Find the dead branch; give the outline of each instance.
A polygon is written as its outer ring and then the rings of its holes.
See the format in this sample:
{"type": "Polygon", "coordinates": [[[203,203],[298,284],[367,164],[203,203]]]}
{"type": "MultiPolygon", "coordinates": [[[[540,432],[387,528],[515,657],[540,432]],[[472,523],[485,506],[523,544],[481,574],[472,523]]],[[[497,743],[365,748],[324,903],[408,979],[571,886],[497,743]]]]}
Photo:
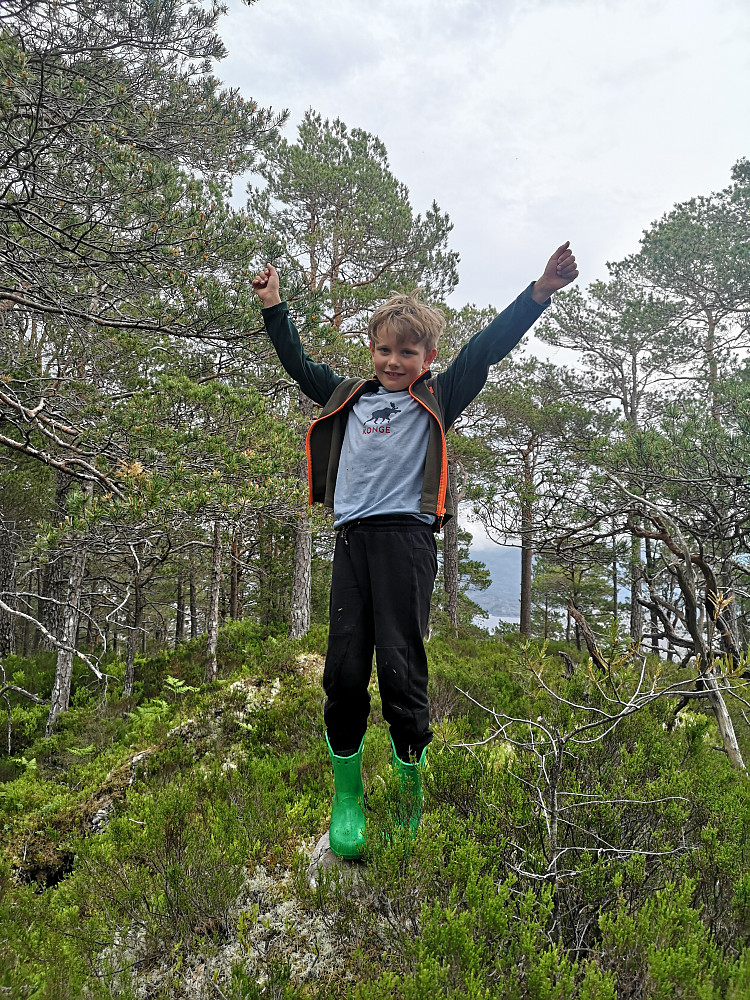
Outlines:
{"type": "Polygon", "coordinates": [[[571,598],[569,598],[567,604],[567,609],[572,618],[575,620],[579,627],[590,655],[593,661],[602,672],[606,673],[608,668],[607,664],[598,649],[595,637],[582,613],[576,608],[571,598]]]}

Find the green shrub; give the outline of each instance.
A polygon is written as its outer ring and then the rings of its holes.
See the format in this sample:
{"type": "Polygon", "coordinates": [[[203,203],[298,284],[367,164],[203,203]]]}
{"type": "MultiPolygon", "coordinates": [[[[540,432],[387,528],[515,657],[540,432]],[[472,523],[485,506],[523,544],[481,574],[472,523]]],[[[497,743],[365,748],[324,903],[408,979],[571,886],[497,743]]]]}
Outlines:
{"type": "Polygon", "coordinates": [[[77,932],[83,922],[77,907],[66,904],[51,892],[40,894],[28,887],[16,884],[6,861],[0,857],[0,994],[19,999],[29,997],[40,1000],[78,1000],[86,993],[94,1000],[106,996],[101,986],[90,974],[81,946],[81,937],[77,932]]]}
{"type": "Polygon", "coordinates": [[[76,878],[70,892],[85,909],[105,912],[110,933],[119,926],[133,933],[142,951],[141,957],[163,953],[176,942],[187,943],[200,936],[220,938],[227,934],[231,908],[243,882],[245,865],[252,859],[253,849],[228,801],[196,778],[183,784],[164,787],[156,797],[148,793],[131,795],[126,812],[114,818],[104,834],[77,844],[76,878]]]}
{"type": "Polygon", "coordinates": [[[504,1000],[615,1000],[614,978],[591,963],[575,963],[556,945],[550,944],[547,934],[553,908],[551,890],[520,890],[513,877],[498,884],[490,873],[480,874],[486,865],[474,850],[465,851],[455,851],[449,874],[456,878],[448,902],[430,901],[423,903],[419,932],[404,941],[397,970],[386,971],[374,980],[359,983],[354,991],[357,1000],[384,1000],[388,997],[404,1000],[420,1000],[431,995],[453,1000],[482,1000],[502,996],[504,1000]]]}
{"type": "Polygon", "coordinates": [[[36,738],[43,734],[49,712],[49,706],[35,704],[27,700],[12,706],[10,724],[11,736],[11,753],[19,753],[30,746],[36,738]]]}
{"type": "Polygon", "coordinates": [[[695,886],[687,879],[679,886],[669,885],[644,902],[636,913],[629,912],[626,902],[621,899],[616,911],[602,916],[600,922],[602,934],[601,951],[603,962],[617,977],[618,987],[624,995],[641,995],[658,1000],[719,1000],[735,991],[749,984],[747,952],[739,961],[725,957],[710,931],[702,921],[699,911],[691,905],[695,886]]]}
{"type": "MultiPolygon", "coordinates": [[[[335,871],[311,891],[305,880],[306,858],[297,852],[326,830],[333,787],[323,734],[322,693],[296,669],[299,652],[323,652],[326,632],[319,628],[297,643],[250,622],[229,622],[220,632],[220,682],[204,687],[204,638],[138,662],[138,694],[127,703],[93,698],[89,674],[82,671],[75,703],[49,741],[38,735],[47,711],[14,701],[17,741],[0,796],[5,851],[15,862],[42,846],[51,857],[76,850],[76,867],[55,889],[25,888],[0,861],[0,987],[11,995],[62,998],[128,995],[127,976],[98,981],[107,963],[153,960],[175,965],[172,988],[178,990],[180,956],[216,947],[237,928],[236,897],[255,864],[294,866],[300,903],[326,923],[346,966],[343,981],[297,984],[283,960],[269,953],[262,982],[253,968],[235,967],[232,982],[219,984],[225,997],[339,1000],[420,1000],[424,997],[607,1000],[623,997],[743,1000],[750,994],[750,855],[750,799],[747,782],[716,750],[712,718],[696,710],[672,729],[674,701],[655,701],[597,742],[567,743],[555,792],[566,809],[558,818],[558,867],[550,868],[550,771],[537,754],[510,743],[529,733],[529,723],[516,723],[499,735],[497,718],[455,691],[458,686],[488,708],[568,733],[612,693],[583,664],[567,679],[555,655],[539,656],[515,635],[497,639],[437,637],[430,642],[432,700],[441,706],[424,774],[425,811],[415,840],[396,827],[389,741],[375,694],[364,762],[370,856],[366,866],[357,866],[358,888],[335,871]],[[71,840],[108,796],[115,814],[104,832],[71,840]],[[527,667],[536,662],[546,685],[576,705],[562,705],[536,684],[527,667]],[[141,748],[149,753],[132,786],[131,757],[141,748]],[[261,681],[253,708],[254,684],[226,685],[230,675],[261,681]]],[[[14,664],[24,677],[43,678],[44,655],[14,664]]],[[[611,683],[622,686],[630,681],[625,666],[611,683]]]]}

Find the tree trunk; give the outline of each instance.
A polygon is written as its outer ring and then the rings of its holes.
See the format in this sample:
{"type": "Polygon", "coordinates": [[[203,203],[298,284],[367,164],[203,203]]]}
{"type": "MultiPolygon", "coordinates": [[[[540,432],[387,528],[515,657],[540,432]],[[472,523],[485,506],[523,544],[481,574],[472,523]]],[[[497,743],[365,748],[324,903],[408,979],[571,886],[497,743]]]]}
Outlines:
{"type": "MultiPolygon", "coordinates": [[[[653,550],[654,547],[651,539],[647,537],[645,540],[645,558],[649,584],[653,580],[657,567],[656,556],[653,550]]],[[[658,635],[660,625],[655,607],[651,607],[650,613],[651,650],[654,655],[659,655],[660,651],[658,635]]]]}
{"type": "Polygon", "coordinates": [[[134,586],[133,605],[131,616],[130,629],[128,635],[123,694],[127,698],[132,696],[134,688],[135,666],[135,660],[138,638],[142,630],[144,604],[143,599],[143,590],[140,580],[140,573],[136,572],[133,582],[134,586]]]}
{"type": "MultiPolygon", "coordinates": [[[[48,553],[48,562],[44,569],[42,576],[42,590],[39,602],[38,618],[48,632],[56,638],[60,639],[63,629],[63,620],[65,616],[65,609],[63,605],[64,595],[64,561],[62,552],[58,550],[53,550],[48,553]]],[[[42,633],[39,643],[40,648],[46,650],[56,650],[57,646],[42,633]]]]}
{"type": "Polygon", "coordinates": [[[630,565],[630,633],[631,641],[637,645],[641,641],[643,629],[643,609],[639,599],[642,593],[642,580],[643,576],[641,556],[641,543],[639,537],[633,536],[631,540],[630,565]]]}
{"type": "Polygon", "coordinates": [[[458,539],[458,499],[456,459],[450,458],[448,462],[448,484],[451,495],[454,499],[455,516],[447,521],[443,530],[443,576],[446,599],[446,612],[451,626],[454,630],[458,630],[458,552],[459,548],[458,539]]]}
{"type": "Polygon", "coordinates": [[[185,604],[184,597],[182,568],[179,569],[177,579],[176,609],[175,630],[175,647],[179,646],[184,640],[185,612],[185,604]]]}
{"type": "MultiPolygon", "coordinates": [[[[42,601],[41,599],[43,591],[43,570],[38,564],[34,571],[34,579],[36,587],[37,603],[37,620],[42,621],[42,601]]],[[[30,642],[30,656],[40,647],[41,632],[38,629],[34,629],[30,642]]]]}
{"type": "MultiPolygon", "coordinates": [[[[0,517],[0,598],[11,608],[15,607],[16,595],[16,572],[15,541],[13,528],[11,523],[0,517]]],[[[0,659],[16,652],[14,615],[0,609],[0,659]]]]}
{"type": "MultiPolygon", "coordinates": [[[[46,565],[42,575],[42,585],[37,618],[50,634],[57,639],[61,637],[63,629],[63,619],[66,613],[64,606],[65,590],[64,557],[61,551],[55,549],[48,552],[46,565]]],[[[65,498],[71,482],[69,477],[58,471],[56,475],[56,484],[54,512],[61,521],[65,515],[65,498]]],[[[53,642],[42,634],[39,643],[40,648],[52,651],[58,648],[53,642]]]]}
{"type": "Polygon", "coordinates": [[[524,489],[521,499],[521,582],[520,605],[520,634],[525,637],[531,637],[531,611],[533,552],[532,489],[532,479],[529,453],[524,453],[524,489]]]}
{"type": "Polygon", "coordinates": [[[29,658],[32,654],[34,632],[37,631],[33,629],[31,623],[26,618],[23,622],[21,643],[22,655],[29,658]]]}
{"type": "Polygon", "coordinates": [[[194,569],[191,563],[189,575],[189,593],[190,615],[190,623],[191,639],[195,639],[198,635],[198,617],[196,591],[194,569]]]}
{"type": "Polygon", "coordinates": [[[716,332],[717,324],[711,311],[706,310],[708,328],[706,337],[705,350],[707,362],[707,381],[712,419],[719,423],[721,418],[721,397],[719,371],[717,356],[716,332]]]}
{"type": "MultiPolygon", "coordinates": [[[[311,614],[312,552],[312,536],[309,518],[306,513],[301,519],[295,531],[294,557],[290,607],[289,632],[291,638],[301,638],[309,629],[311,614]]],[[[313,401],[300,391],[299,402],[301,412],[308,422],[312,419],[314,408],[313,401]]],[[[306,459],[301,459],[298,468],[298,474],[303,482],[307,482],[307,466],[306,459]]]]}
{"type": "Polygon", "coordinates": [[[69,705],[75,642],[78,628],[81,598],[87,553],[85,542],[80,540],[72,552],[69,570],[67,598],[63,609],[61,643],[65,647],[58,650],[56,669],[51,698],[51,704],[46,729],[46,736],[51,735],[58,716],[68,710],[69,705]]]}
{"type": "Polygon", "coordinates": [[[231,555],[230,590],[230,607],[229,614],[232,619],[236,620],[240,618],[239,595],[240,569],[240,542],[238,533],[235,531],[232,536],[231,555]]]}
{"type": "MultiPolygon", "coordinates": [[[[295,534],[293,574],[290,607],[290,621],[289,634],[291,639],[298,639],[305,635],[309,629],[311,614],[311,572],[312,550],[312,533],[309,527],[300,526],[296,530],[295,534]]],[[[304,525],[309,525],[307,517],[305,517],[304,525]]]]}
{"type": "Polygon", "coordinates": [[[711,669],[702,675],[708,694],[708,698],[713,710],[721,736],[724,749],[732,765],[739,770],[746,770],[741,754],[733,724],[715,676],[711,669]]]}
{"type": "Polygon", "coordinates": [[[91,651],[93,639],[93,632],[94,612],[93,601],[90,600],[86,614],[86,627],[84,640],[87,652],[91,651]]]}
{"type": "Polygon", "coordinates": [[[207,616],[207,657],[206,678],[207,682],[214,681],[218,675],[217,651],[219,619],[219,599],[221,586],[223,542],[220,524],[218,520],[214,524],[212,566],[208,609],[207,616]]]}
{"type": "Polygon", "coordinates": [[[686,628],[693,641],[696,658],[700,673],[696,683],[698,689],[703,685],[716,718],[724,749],[733,766],[741,770],[745,770],[734,728],[716,677],[711,647],[706,643],[703,631],[704,623],[699,604],[706,605],[709,590],[716,596],[716,583],[710,566],[700,561],[705,584],[702,602],[700,601],[694,566],[689,547],[681,538],[680,544],[671,546],[676,553],[682,548],[682,558],[673,562],[673,571],[682,595],[686,628]]]}
{"type": "Polygon", "coordinates": [[[613,533],[612,540],[612,561],[611,568],[612,590],[613,619],[616,623],[619,613],[619,585],[617,555],[617,537],[613,533]]]}
{"type": "Polygon", "coordinates": [[[741,650],[743,646],[743,639],[740,633],[740,626],[738,618],[738,610],[737,593],[738,581],[730,560],[725,558],[720,571],[718,584],[727,596],[732,595],[733,598],[723,610],[723,617],[728,634],[728,641],[723,642],[723,648],[730,654],[732,648],[741,650]]]}

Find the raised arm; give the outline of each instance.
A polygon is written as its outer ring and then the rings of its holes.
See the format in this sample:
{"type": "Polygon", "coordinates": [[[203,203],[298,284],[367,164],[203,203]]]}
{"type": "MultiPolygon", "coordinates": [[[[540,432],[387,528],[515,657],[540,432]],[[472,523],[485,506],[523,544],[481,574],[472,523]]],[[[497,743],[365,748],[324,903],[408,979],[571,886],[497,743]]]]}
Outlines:
{"type": "Polygon", "coordinates": [[[281,301],[279,290],[279,277],[275,268],[270,264],[252,280],[252,285],[263,305],[262,314],[266,329],[282,365],[286,372],[300,387],[305,394],[321,406],[325,404],[335,388],[344,379],[338,375],[326,364],[314,362],[304,350],[297,330],[289,314],[287,303],[281,301]]]}
{"type": "Polygon", "coordinates": [[[252,286],[261,301],[263,308],[265,309],[281,303],[280,294],[280,285],[278,272],[272,265],[267,264],[265,269],[259,272],[252,281],[252,286]]]}
{"type": "Polygon", "coordinates": [[[570,247],[570,241],[567,241],[557,249],[550,258],[541,277],[535,281],[531,293],[533,299],[539,304],[544,304],[553,294],[572,282],[579,274],[575,258],[570,247]]]}
{"type": "Polygon", "coordinates": [[[517,344],[547,306],[551,295],[573,281],[579,272],[568,241],[555,251],[547,263],[541,277],[534,282],[485,328],[474,335],[463,347],[452,364],[437,376],[442,402],[446,428],[450,427],[461,412],[480,392],[487,380],[489,368],[504,358],[517,344]]]}

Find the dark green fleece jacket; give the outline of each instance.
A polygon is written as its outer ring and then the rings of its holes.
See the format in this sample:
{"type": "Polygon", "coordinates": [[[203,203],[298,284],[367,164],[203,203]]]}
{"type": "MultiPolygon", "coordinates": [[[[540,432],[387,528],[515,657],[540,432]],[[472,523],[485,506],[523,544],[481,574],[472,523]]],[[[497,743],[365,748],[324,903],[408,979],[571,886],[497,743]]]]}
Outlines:
{"type": "MultiPolygon", "coordinates": [[[[531,296],[532,284],[486,327],[471,338],[446,370],[436,375],[426,371],[409,388],[410,394],[427,409],[431,417],[420,507],[421,512],[435,514],[440,525],[454,513],[453,501],[448,490],[445,434],[465,407],[475,398],[486,382],[490,366],[502,361],[549,304],[538,305],[531,296]]],[[[327,364],[314,362],[304,350],[297,330],[290,317],[287,304],[283,302],[263,311],[265,326],[283,367],[304,393],[324,409],[308,430],[307,449],[310,502],[321,502],[332,509],[339,461],[349,411],[360,396],[377,390],[380,384],[376,379],[346,378],[335,373],[327,364]]]]}

